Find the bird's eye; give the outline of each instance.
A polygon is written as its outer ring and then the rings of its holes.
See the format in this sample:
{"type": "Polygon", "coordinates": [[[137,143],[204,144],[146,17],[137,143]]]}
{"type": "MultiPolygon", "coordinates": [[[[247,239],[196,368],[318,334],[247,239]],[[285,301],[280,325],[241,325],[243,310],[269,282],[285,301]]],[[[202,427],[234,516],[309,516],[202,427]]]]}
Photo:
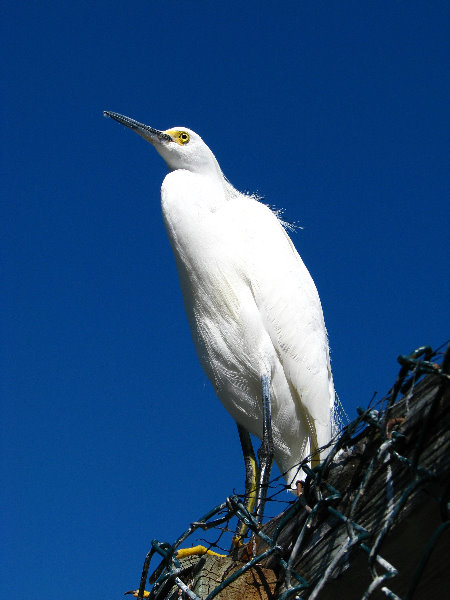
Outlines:
{"type": "Polygon", "coordinates": [[[183,131],[179,133],[179,139],[182,145],[183,144],[187,144],[189,141],[190,137],[188,133],[183,131]]]}

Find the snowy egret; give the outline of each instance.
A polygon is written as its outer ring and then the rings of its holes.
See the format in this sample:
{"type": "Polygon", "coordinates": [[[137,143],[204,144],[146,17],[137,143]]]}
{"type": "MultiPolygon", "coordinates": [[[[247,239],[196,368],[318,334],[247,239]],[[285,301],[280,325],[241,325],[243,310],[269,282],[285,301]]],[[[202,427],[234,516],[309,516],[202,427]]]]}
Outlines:
{"type": "Polygon", "coordinates": [[[267,484],[272,453],[290,489],[295,490],[299,464],[309,453],[313,453],[312,465],[321,461],[320,448],[330,441],[335,397],[327,336],[320,300],[314,282],[277,215],[255,197],[238,192],[225,178],[214,155],[198,134],[183,126],[160,131],[117,113],[105,111],[106,115],[133,130],[152,144],[165,161],[170,172],[163,181],[161,192],[163,218],[175,258],[186,311],[198,357],[220,400],[237,423],[246,464],[246,494],[255,495],[258,468],[252,448],[249,433],[263,440],[260,452],[260,487],[267,484]]]}

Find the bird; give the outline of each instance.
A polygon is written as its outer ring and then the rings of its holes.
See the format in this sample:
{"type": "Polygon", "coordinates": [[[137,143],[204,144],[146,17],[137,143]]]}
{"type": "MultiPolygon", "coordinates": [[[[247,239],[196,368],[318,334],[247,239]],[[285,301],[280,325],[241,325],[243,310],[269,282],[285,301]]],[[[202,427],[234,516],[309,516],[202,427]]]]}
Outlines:
{"type": "Polygon", "coordinates": [[[287,489],[295,493],[299,474],[299,464],[310,454],[312,467],[324,460],[332,433],[335,396],[328,339],[320,298],[313,280],[288,234],[279,214],[264,203],[255,195],[239,192],[225,177],[212,151],[197,133],[186,127],[158,130],[116,112],[104,111],[105,115],[131,129],[151,144],[165,161],[169,171],[161,186],[162,216],[175,259],[184,305],[198,358],[218,397],[237,424],[246,466],[246,495],[255,499],[247,505],[253,510],[256,501],[260,510],[265,492],[258,491],[267,484],[273,457],[285,479],[287,489]],[[249,433],[263,441],[257,465],[249,433]]]}

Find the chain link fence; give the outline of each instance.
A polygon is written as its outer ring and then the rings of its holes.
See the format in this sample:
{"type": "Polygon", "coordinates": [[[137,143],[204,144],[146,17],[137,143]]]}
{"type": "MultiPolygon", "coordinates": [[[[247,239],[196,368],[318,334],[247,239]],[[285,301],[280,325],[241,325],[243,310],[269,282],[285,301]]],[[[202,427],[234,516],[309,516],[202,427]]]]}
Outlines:
{"type": "Polygon", "coordinates": [[[135,596],[158,600],[189,598],[193,600],[292,600],[313,600],[387,598],[391,600],[405,600],[440,597],[450,590],[449,546],[450,414],[450,353],[424,346],[407,356],[398,357],[401,368],[393,387],[385,397],[376,403],[374,398],[367,409],[358,408],[356,418],[341,429],[330,442],[328,458],[318,467],[310,469],[306,458],[298,467],[307,475],[298,499],[288,495],[281,476],[270,483],[265,514],[275,514],[260,527],[253,516],[247,512],[243,495],[234,494],[196,521],[172,544],[154,540],[145,560],[139,592],[134,592],[135,596]],[[249,540],[242,548],[229,550],[237,519],[249,526],[249,540]],[[162,562],[150,577],[151,590],[144,592],[152,556],[160,556],[162,562]],[[196,554],[187,556],[181,548],[194,541],[198,545],[196,554]]]}

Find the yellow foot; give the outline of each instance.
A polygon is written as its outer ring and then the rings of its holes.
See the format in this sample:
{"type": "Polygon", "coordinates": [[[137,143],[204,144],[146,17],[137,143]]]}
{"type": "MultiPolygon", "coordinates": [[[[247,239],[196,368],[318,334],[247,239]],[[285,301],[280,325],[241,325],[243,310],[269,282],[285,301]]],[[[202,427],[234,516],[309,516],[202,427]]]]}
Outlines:
{"type": "Polygon", "coordinates": [[[200,556],[205,554],[210,555],[222,557],[226,556],[226,555],[215,553],[217,552],[212,551],[201,545],[198,545],[193,547],[180,549],[176,552],[176,556],[178,559],[187,557],[192,556],[200,556]]]}
{"type": "Polygon", "coordinates": [[[232,548],[237,548],[237,549],[241,548],[244,544],[243,542],[244,536],[240,534],[236,534],[232,539],[232,548]]]}
{"type": "MultiPolygon", "coordinates": [[[[221,557],[225,557],[226,555],[215,553],[217,552],[212,551],[201,545],[198,545],[193,547],[180,549],[176,552],[176,558],[181,559],[188,557],[195,556],[209,555],[221,557]]],[[[124,593],[124,595],[132,595],[137,598],[140,590],[132,590],[124,593]]],[[[143,594],[144,599],[149,597],[150,592],[145,590],[143,594]]]]}

